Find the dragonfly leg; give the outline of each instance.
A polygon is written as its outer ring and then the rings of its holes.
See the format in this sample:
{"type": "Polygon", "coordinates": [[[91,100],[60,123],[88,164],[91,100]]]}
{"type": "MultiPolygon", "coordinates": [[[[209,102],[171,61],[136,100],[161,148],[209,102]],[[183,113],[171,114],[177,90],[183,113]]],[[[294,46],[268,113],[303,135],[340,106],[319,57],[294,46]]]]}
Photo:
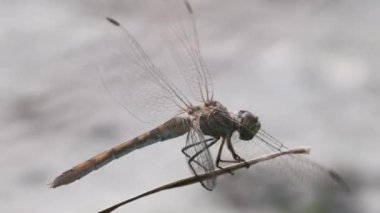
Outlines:
{"type": "MultiPolygon", "coordinates": [[[[190,168],[195,176],[198,176],[196,171],[192,164],[193,162],[195,163],[206,171],[208,170],[204,165],[196,160],[195,159],[195,158],[210,147],[216,143],[219,139],[209,138],[211,139],[204,140],[190,145],[186,146],[182,149],[182,151],[187,158],[188,156],[188,164],[190,168]],[[186,150],[202,143],[206,143],[206,146],[201,149],[194,154],[190,156],[187,152],[186,154],[186,150]]],[[[201,185],[206,189],[210,191],[213,189],[211,188],[210,188],[203,183],[203,181],[200,181],[201,185]]]]}
{"type": "Polygon", "coordinates": [[[199,166],[206,170],[207,170],[203,165],[196,160],[195,159],[196,157],[204,151],[206,150],[213,145],[218,141],[218,139],[210,138],[203,141],[198,142],[184,147],[182,150],[182,151],[188,159],[188,163],[192,170],[193,170],[191,163],[192,162],[194,162],[199,166]],[[202,143],[206,143],[206,146],[192,155],[189,155],[187,152],[186,154],[186,150],[202,143]]]}
{"type": "MultiPolygon", "coordinates": [[[[221,156],[224,144],[225,144],[226,139],[227,138],[223,137],[222,142],[219,148],[216,160],[216,164],[217,168],[222,169],[220,170],[225,170],[221,165],[220,167],[220,162],[226,162],[226,161],[221,159],[221,156]]],[[[232,175],[234,175],[234,173],[230,171],[227,171],[232,175]]]]}
{"type": "Polygon", "coordinates": [[[202,143],[206,143],[206,144],[211,141],[215,139],[212,138],[211,138],[198,142],[188,145],[182,148],[181,151],[186,157],[190,158],[192,156],[190,155],[185,151],[187,150],[202,143]]]}
{"type": "Polygon", "coordinates": [[[246,164],[246,168],[249,168],[249,164],[242,158],[236,153],[231,142],[231,137],[227,137],[227,147],[230,152],[231,153],[233,157],[236,162],[244,162],[246,164]]]}

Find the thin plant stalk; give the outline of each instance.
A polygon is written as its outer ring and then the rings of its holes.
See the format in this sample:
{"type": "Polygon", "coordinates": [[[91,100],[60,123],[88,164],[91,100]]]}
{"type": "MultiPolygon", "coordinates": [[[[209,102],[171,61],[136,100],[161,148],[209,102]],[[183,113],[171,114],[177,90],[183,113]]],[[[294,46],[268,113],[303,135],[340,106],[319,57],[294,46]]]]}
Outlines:
{"type": "Polygon", "coordinates": [[[207,179],[226,174],[231,174],[230,173],[239,169],[246,168],[255,164],[274,159],[275,158],[286,155],[301,154],[309,154],[311,149],[305,148],[298,148],[296,149],[291,149],[286,151],[278,152],[267,155],[251,160],[244,162],[238,163],[225,167],[222,169],[212,171],[207,173],[189,177],[175,181],[170,183],[145,192],[141,194],[121,202],[99,212],[100,213],[109,213],[122,206],[136,200],[147,196],[161,191],[185,186],[193,184],[207,179]]]}

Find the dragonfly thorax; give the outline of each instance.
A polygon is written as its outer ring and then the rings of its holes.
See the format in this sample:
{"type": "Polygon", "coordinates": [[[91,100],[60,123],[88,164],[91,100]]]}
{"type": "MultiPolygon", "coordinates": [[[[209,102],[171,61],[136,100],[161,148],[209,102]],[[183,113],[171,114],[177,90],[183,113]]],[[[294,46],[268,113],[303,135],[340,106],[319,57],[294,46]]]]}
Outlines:
{"type": "Polygon", "coordinates": [[[239,138],[243,140],[249,140],[253,138],[259,130],[261,126],[257,116],[253,115],[251,112],[243,110],[240,110],[238,113],[237,120],[238,118],[238,126],[239,138]]]}
{"type": "Polygon", "coordinates": [[[205,135],[211,136],[215,138],[225,137],[232,134],[232,132],[237,131],[237,124],[236,119],[232,118],[226,107],[216,101],[208,101],[202,106],[197,109],[200,111],[193,113],[198,115],[200,128],[205,135]]]}

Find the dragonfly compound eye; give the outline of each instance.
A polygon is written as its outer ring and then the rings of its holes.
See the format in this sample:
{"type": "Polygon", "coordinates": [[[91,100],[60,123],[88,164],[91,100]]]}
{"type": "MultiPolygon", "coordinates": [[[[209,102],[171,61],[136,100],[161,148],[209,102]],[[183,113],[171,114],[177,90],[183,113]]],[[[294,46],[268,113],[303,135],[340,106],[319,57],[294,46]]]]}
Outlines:
{"type": "Polygon", "coordinates": [[[241,110],[238,114],[239,126],[238,131],[240,136],[239,138],[243,140],[249,140],[253,138],[256,134],[260,128],[261,125],[259,121],[257,116],[255,116],[251,113],[250,112],[241,110]]]}

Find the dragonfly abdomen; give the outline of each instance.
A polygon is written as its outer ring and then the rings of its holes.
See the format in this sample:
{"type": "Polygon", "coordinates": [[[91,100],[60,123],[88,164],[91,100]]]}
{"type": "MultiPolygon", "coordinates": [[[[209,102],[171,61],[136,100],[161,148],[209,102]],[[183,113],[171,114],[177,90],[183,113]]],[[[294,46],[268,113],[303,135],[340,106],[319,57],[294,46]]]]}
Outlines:
{"type": "Polygon", "coordinates": [[[190,122],[189,118],[176,117],[161,125],[135,138],[120,144],[108,150],[104,151],[81,163],[66,171],[59,176],[55,178],[53,182],[49,185],[53,188],[71,183],[81,178],[91,172],[105,165],[113,160],[123,156],[135,150],[152,144],[161,141],[163,141],[180,136],[184,134],[189,131],[190,127],[190,122]]]}

